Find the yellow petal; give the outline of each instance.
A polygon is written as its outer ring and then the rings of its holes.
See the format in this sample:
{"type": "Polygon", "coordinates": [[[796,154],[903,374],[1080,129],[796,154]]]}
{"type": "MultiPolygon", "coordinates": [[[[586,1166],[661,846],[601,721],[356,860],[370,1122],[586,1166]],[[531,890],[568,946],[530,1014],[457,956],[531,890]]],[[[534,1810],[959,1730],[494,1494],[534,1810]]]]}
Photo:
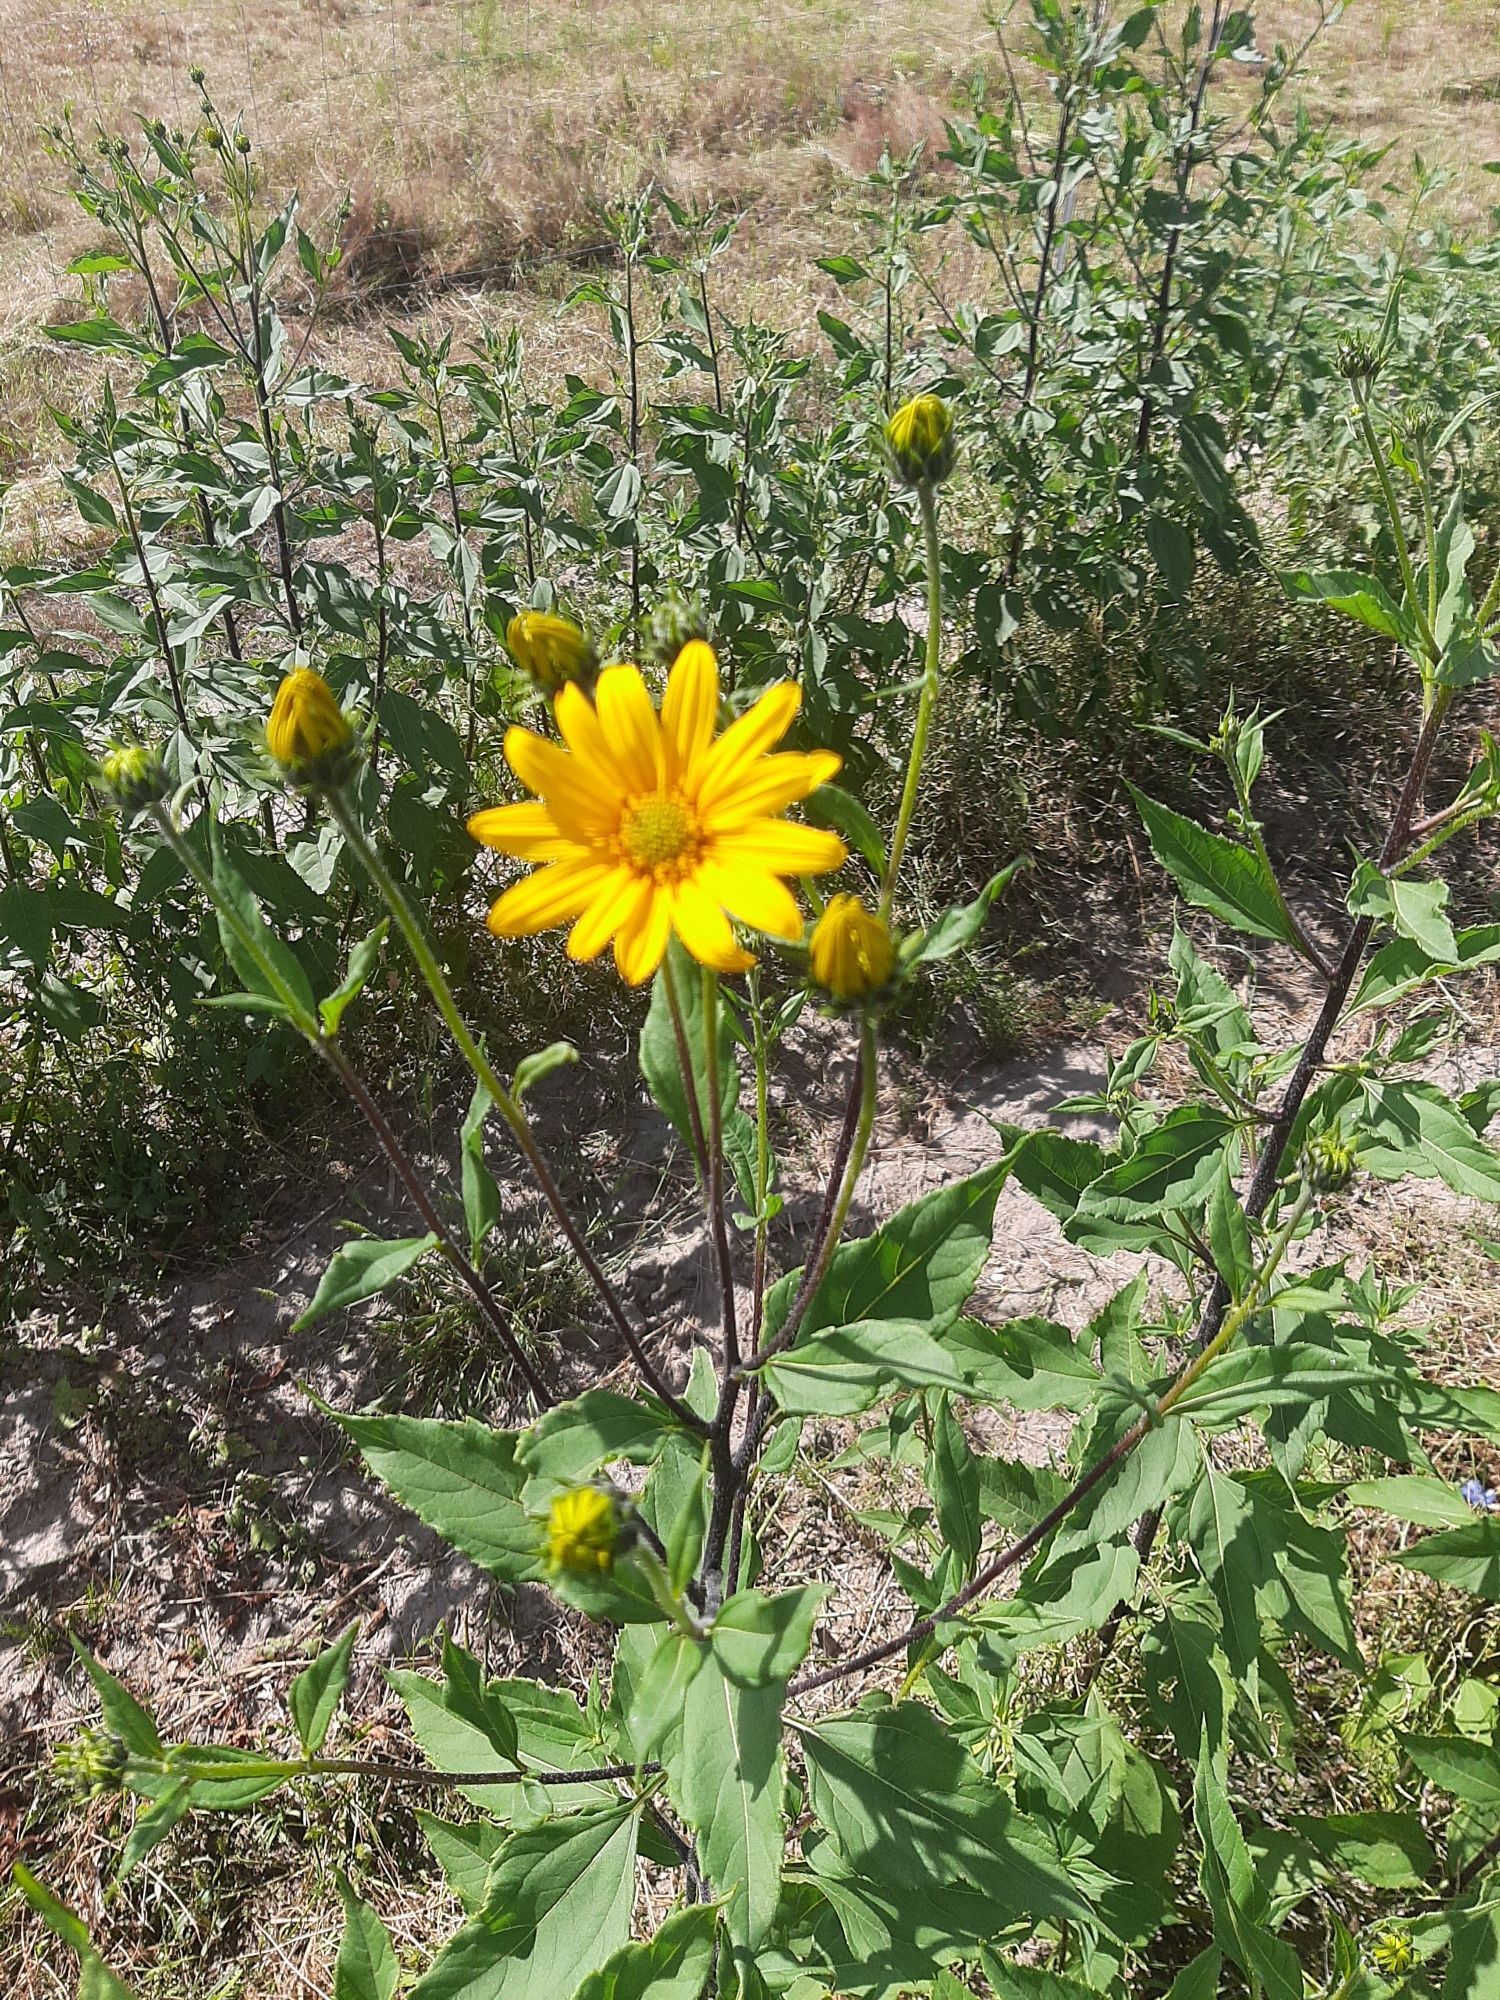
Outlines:
{"type": "Polygon", "coordinates": [[[628,924],[623,925],[614,936],[614,952],[617,969],[628,985],[640,985],[654,974],[664,955],[672,921],[673,899],[669,892],[654,891],[628,924]]]}
{"type": "Polygon", "coordinates": [[[560,691],[554,705],[554,716],[560,732],[579,764],[597,768],[602,786],[618,784],[615,761],[607,744],[593,704],[580,686],[570,683],[560,691]]]}
{"type": "Polygon", "coordinates": [[[809,796],[818,786],[831,781],[841,767],[841,759],[833,752],[784,753],[767,756],[738,771],[733,782],[711,806],[699,800],[699,809],[709,833],[734,830],[754,819],[775,815],[809,796]]]}
{"type": "Polygon", "coordinates": [[[488,917],[488,927],[497,936],[517,936],[542,930],[578,916],[610,871],[609,865],[583,859],[572,859],[552,863],[507,890],[492,907],[488,917]]]}
{"type": "Polygon", "coordinates": [[[706,893],[725,907],[737,919],[749,927],[786,940],[800,939],[804,920],[793,895],[774,874],[740,865],[733,867],[704,867],[696,878],[706,893]]]}
{"type": "Polygon", "coordinates": [[[467,829],[472,838],[484,846],[530,861],[558,860],[575,851],[575,845],[561,834],[548,808],[542,802],[524,802],[484,810],[472,815],[467,822],[467,829]]]}
{"type": "Polygon", "coordinates": [[[661,722],[670,758],[676,759],[671,775],[680,777],[709,746],[717,716],[719,695],[717,660],[712,648],[705,641],[691,641],[680,651],[670,673],[661,712],[661,722]]]}
{"type": "Polygon", "coordinates": [[[738,718],[712,745],[697,768],[695,793],[703,811],[725,796],[737,777],[753,759],[771,749],[786,732],[801,706],[801,690],[794,682],[783,682],[769,689],[746,714],[738,718]]]}
{"type": "Polygon", "coordinates": [[[595,704],[604,739],[625,791],[651,791],[661,786],[664,768],[664,749],[660,725],[639,669],[630,665],[615,665],[605,669],[598,682],[595,704]]]}
{"type": "Polygon", "coordinates": [[[520,727],[508,729],[504,745],[506,759],[519,780],[546,802],[563,833],[581,843],[605,839],[617,829],[623,800],[617,784],[601,770],[569,756],[565,751],[520,727]]]}
{"type": "Polygon", "coordinates": [[[839,868],[847,858],[847,848],[835,834],[789,821],[767,819],[751,822],[747,827],[719,836],[714,843],[714,860],[727,870],[741,864],[783,875],[819,874],[839,868]]]}
{"type": "Polygon", "coordinates": [[[567,944],[568,955],[578,961],[589,961],[596,957],[620,926],[634,916],[641,902],[653,890],[652,882],[623,867],[616,867],[609,872],[574,925],[567,944]]]}
{"type": "Polygon", "coordinates": [[[677,886],[672,911],[672,924],[685,949],[702,964],[723,973],[736,973],[747,969],[755,960],[736,945],[730,925],[721,907],[695,881],[687,880],[677,886]]]}

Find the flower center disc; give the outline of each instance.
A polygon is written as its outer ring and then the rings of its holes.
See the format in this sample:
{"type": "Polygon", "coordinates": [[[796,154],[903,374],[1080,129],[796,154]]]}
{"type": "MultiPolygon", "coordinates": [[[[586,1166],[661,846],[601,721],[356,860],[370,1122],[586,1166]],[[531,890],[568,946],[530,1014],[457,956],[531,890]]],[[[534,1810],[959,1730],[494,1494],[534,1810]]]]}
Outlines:
{"type": "Polygon", "coordinates": [[[677,866],[697,853],[700,837],[696,817],[684,801],[673,795],[659,792],[646,795],[628,809],[621,823],[620,842],[629,861],[639,872],[659,877],[679,872],[677,866]]]}

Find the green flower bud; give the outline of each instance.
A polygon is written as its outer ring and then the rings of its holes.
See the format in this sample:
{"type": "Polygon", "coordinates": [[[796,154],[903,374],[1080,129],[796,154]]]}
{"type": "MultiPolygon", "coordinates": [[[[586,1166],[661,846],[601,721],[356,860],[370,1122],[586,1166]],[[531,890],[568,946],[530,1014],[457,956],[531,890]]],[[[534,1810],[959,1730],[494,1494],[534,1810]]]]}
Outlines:
{"type": "Polygon", "coordinates": [[[511,619],[506,629],[507,644],[516,661],[544,694],[555,696],[567,683],[576,682],[587,688],[592,687],[598,668],[597,654],[591,642],[577,625],[565,618],[540,611],[524,611],[511,619]]]}
{"type": "Polygon", "coordinates": [[[1310,1141],[1303,1158],[1303,1171],[1311,1188],[1318,1194],[1339,1193],[1349,1186],[1355,1172],[1356,1160],[1354,1149],[1339,1132],[1331,1130],[1320,1133],[1310,1141]]]}
{"type": "Polygon", "coordinates": [[[712,641],[712,627],[703,604],[697,598],[687,598],[674,593],[655,608],[648,622],[644,649],[647,659],[661,668],[668,668],[688,644],[694,641],[712,641]]]}
{"type": "Polygon", "coordinates": [[[165,798],[170,788],[168,775],[159,752],[152,748],[136,745],[116,747],[107,752],[97,768],[100,783],[122,815],[131,817],[165,798]]]}
{"type": "Polygon", "coordinates": [[[298,789],[317,790],[336,787],[346,782],[359,764],[360,746],[352,725],[324,678],[311,668],[297,668],[282,678],[266,728],[266,747],[288,781],[298,789]]]}
{"type": "Polygon", "coordinates": [[[630,1524],[613,1489],[589,1485],[559,1494],[551,1503],[546,1534],[547,1566],[552,1573],[569,1572],[586,1575],[608,1572],[633,1539],[630,1524]]]}
{"type": "Polygon", "coordinates": [[[55,1753],[53,1768],[63,1782],[80,1795],[94,1799],[123,1791],[129,1752],[124,1740],[112,1732],[98,1727],[85,1727],[74,1741],[60,1745],[55,1753]]]}
{"type": "Polygon", "coordinates": [[[954,457],[952,414],[941,397],[930,393],[917,396],[900,407],[886,422],[884,437],[891,462],[898,479],[909,486],[938,485],[949,475],[954,457]]]}
{"type": "Polygon", "coordinates": [[[1363,336],[1354,336],[1340,343],[1336,356],[1336,370],[1344,379],[1353,382],[1372,382],[1382,366],[1382,358],[1373,344],[1363,336]]]}
{"type": "Polygon", "coordinates": [[[1385,1974],[1399,1976],[1411,1970],[1416,1962],[1416,1951],[1412,1940],[1407,1932],[1393,1926],[1382,1929],[1374,1939],[1370,1952],[1370,1959],[1376,1969],[1385,1974]]]}
{"type": "Polygon", "coordinates": [[[235,145],[236,151],[242,156],[247,156],[251,150],[251,142],[248,135],[241,133],[236,136],[235,145]]]}
{"type": "Polygon", "coordinates": [[[197,87],[201,87],[205,80],[206,73],[203,67],[195,64],[190,69],[188,73],[190,82],[197,87]]]}

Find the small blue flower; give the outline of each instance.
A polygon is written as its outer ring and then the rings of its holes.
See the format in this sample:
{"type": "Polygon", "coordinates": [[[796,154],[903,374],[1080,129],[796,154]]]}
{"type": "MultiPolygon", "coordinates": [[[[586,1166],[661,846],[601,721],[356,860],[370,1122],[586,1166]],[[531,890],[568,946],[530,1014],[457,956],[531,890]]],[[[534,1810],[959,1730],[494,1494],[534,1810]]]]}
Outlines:
{"type": "Polygon", "coordinates": [[[1476,1510],[1490,1512],[1500,1508],[1500,1502],[1495,1491],[1486,1487],[1480,1479],[1473,1477],[1462,1482],[1459,1488],[1461,1497],[1476,1510]]]}

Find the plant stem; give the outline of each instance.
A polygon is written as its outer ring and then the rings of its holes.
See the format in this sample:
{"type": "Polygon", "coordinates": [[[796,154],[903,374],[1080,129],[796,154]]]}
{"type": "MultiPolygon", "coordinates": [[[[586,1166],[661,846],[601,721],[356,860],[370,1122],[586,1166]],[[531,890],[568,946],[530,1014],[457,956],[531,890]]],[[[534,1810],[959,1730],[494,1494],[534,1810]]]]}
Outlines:
{"type": "MultiPolygon", "coordinates": [[[[312,1776],[367,1776],[418,1787],[464,1788],[525,1783],[564,1785],[631,1780],[659,1774],[661,1765],[616,1763],[581,1771],[546,1769],[521,1769],[506,1772],[484,1771],[447,1772],[384,1761],[353,1758],[252,1759],[227,1765],[216,1761],[196,1766],[179,1759],[179,1750],[170,1751],[162,1769],[180,1782],[209,1784],[277,1777],[289,1779],[312,1776]]],[[[201,1746],[181,1746],[189,1751],[201,1746]]]]}
{"type": "Polygon", "coordinates": [[[404,890],[378,855],[354,813],[346,792],[337,788],[325,793],[327,807],[350,849],[362,865],[392,913],[453,1041],[507,1123],[541,1190],[554,1219],[585,1272],[649,1387],[683,1424],[703,1434],[709,1426],[670,1390],[644,1349],[614,1287],[588,1245],[552,1173],[521,1104],[501,1080],[461,1015],[446,977],[404,890]]]}
{"type": "Polygon", "coordinates": [[[306,1015],[253,932],[241,919],[160,803],[152,809],[153,820],[180,861],[280,997],[291,1024],[333,1071],[369,1124],[428,1231],[439,1239],[437,1246],[471,1294],[540,1408],[548,1408],[555,1402],[520,1343],[509,1320],[476,1266],[463,1252],[442,1219],[425,1184],[385,1114],[336,1041],[311,1017],[306,1015]]]}
{"type": "Polygon", "coordinates": [[[1380,487],[1394,542],[1407,598],[1434,669],[1438,661],[1439,653],[1423,602],[1420,598],[1404,525],[1385,455],[1376,436],[1363,390],[1358,394],[1357,411],[1360,430],[1380,487]]]}
{"type": "Polygon", "coordinates": [[[1006,1572],[1024,1562],[1071,1513],[1119,1466],[1194,1384],[1262,1304],[1265,1292],[1312,1200],[1312,1188],[1304,1187],[1269,1247],[1265,1260],[1241,1302],[1225,1317],[1213,1339],[1182,1370],[1171,1385],[1033,1528],[997,1554],[936,1612],[908,1627],[904,1632],[837,1665],[793,1683],[788,1694],[802,1695],[863,1671],[928,1638],[986,1590],[1006,1572]]]}
{"type": "Polygon", "coordinates": [[[918,488],[926,557],[928,610],[925,669],[912,745],[880,903],[881,916],[889,919],[899,872],[917,800],[920,777],[939,689],[942,620],[941,553],[938,529],[936,486],[925,480],[918,488]]]}
{"type": "Polygon", "coordinates": [[[718,1036],[719,987],[717,975],[708,967],[702,968],[702,1006],[705,1046],[707,1113],[707,1202],[720,1278],[723,1341],[722,1378],[728,1384],[739,1364],[739,1335],[732,1259],[725,1216],[723,1113],[720,1090],[718,1036]]]}

